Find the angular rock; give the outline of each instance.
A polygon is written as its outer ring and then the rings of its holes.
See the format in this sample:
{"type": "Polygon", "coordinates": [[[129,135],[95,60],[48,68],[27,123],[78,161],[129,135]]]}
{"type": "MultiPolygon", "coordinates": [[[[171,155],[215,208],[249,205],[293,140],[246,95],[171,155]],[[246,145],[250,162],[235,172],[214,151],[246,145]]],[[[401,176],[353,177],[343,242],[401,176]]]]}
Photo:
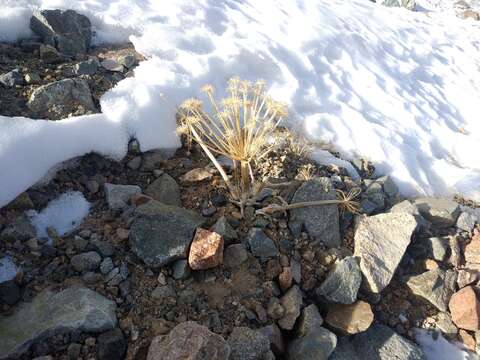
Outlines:
{"type": "Polygon", "coordinates": [[[66,61],[66,57],[59,53],[55,47],[54,46],[46,45],[42,44],[39,49],[40,58],[46,63],[49,64],[57,64],[66,61]]]}
{"type": "Polygon", "coordinates": [[[79,76],[82,75],[89,75],[89,76],[93,75],[97,72],[99,64],[98,60],[95,58],[91,58],[91,59],[84,61],[78,63],[74,65],[74,73],[79,76]]]}
{"type": "Polygon", "coordinates": [[[414,200],[413,203],[418,209],[420,213],[425,219],[429,221],[436,226],[444,228],[452,226],[455,224],[460,213],[460,208],[459,204],[451,200],[438,198],[423,197],[425,198],[419,198],[414,200]]]}
{"type": "Polygon", "coordinates": [[[355,303],[362,280],[361,272],[357,260],[353,257],[347,257],[337,262],[327,276],[327,277],[317,290],[317,295],[323,297],[329,302],[345,304],[350,304],[355,303]]]}
{"type": "Polygon", "coordinates": [[[457,334],[458,330],[457,328],[452,321],[450,313],[446,312],[441,312],[437,314],[436,319],[436,328],[440,329],[443,333],[449,337],[455,337],[457,334]]]}
{"type": "Polygon", "coordinates": [[[191,211],[176,207],[163,204],[153,200],[135,209],[135,217],[130,229],[129,239],[133,251],[149,266],[154,267],[158,267],[166,265],[173,261],[187,257],[188,249],[192,241],[195,229],[203,223],[203,218],[191,211]]]}
{"type": "Polygon", "coordinates": [[[412,11],[415,10],[416,2],[415,0],[378,0],[377,2],[385,6],[392,7],[403,7],[407,9],[412,11]]]}
{"type": "Polygon", "coordinates": [[[243,244],[232,244],[226,248],[224,255],[224,263],[226,267],[231,269],[239,266],[243,263],[248,259],[248,252],[243,244]]]}
{"type": "MultiPolygon", "coordinates": [[[[290,222],[302,222],[309,235],[317,241],[322,242],[328,247],[337,247],[341,245],[339,226],[339,214],[337,205],[323,205],[319,206],[312,206],[291,210],[290,215],[290,222]]],[[[329,200],[336,199],[336,193],[332,186],[331,182],[329,178],[315,178],[302,184],[294,194],[291,204],[301,202],[321,200],[329,200]]]]}
{"type": "Polygon", "coordinates": [[[41,341],[45,338],[75,330],[83,332],[99,333],[114,328],[117,323],[115,302],[109,300],[94,291],[84,288],[71,287],[57,293],[45,290],[37,295],[32,302],[22,303],[17,307],[12,315],[0,319],[0,359],[17,356],[27,351],[30,345],[35,342],[41,341]]]}
{"type": "Polygon", "coordinates": [[[102,260],[101,256],[95,251],[91,251],[84,253],[76,255],[71,258],[71,264],[74,269],[78,272],[95,271],[99,266],[102,260]]]}
{"type": "Polygon", "coordinates": [[[172,267],[173,273],[172,275],[176,280],[185,279],[189,277],[191,272],[190,271],[187,260],[179,260],[174,263],[172,267]]]}
{"type": "Polygon", "coordinates": [[[295,339],[288,344],[287,351],[287,360],[327,360],[336,347],[337,341],[337,337],[330,331],[322,327],[318,327],[306,336],[295,339]]]}
{"type": "Polygon", "coordinates": [[[457,273],[457,284],[459,289],[472,284],[477,281],[480,280],[480,274],[477,270],[463,269],[459,269],[457,273]]]}
{"type": "Polygon", "coordinates": [[[187,321],[178,325],[167,335],[155,337],[151,343],[148,351],[147,360],[176,360],[180,359],[191,360],[228,360],[230,355],[230,348],[225,340],[220,336],[209,331],[207,327],[203,326],[191,321],[187,321]]]}
{"type": "Polygon", "coordinates": [[[81,106],[85,111],[96,112],[97,110],[92,99],[92,95],[87,81],[81,78],[69,78],[50,83],[36,88],[32,93],[27,104],[31,111],[41,115],[45,114],[49,116],[60,117],[64,117],[71,113],[75,112],[81,106]]]}
{"type": "Polygon", "coordinates": [[[274,354],[278,356],[282,356],[285,352],[285,344],[282,333],[278,326],[274,323],[261,328],[258,331],[269,339],[270,343],[270,347],[274,353],[274,354]]]}
{"type": "Polygon", "coordinates": [[[425,219],[420,213],[419,209],[413,204],[409,200],[405,200],[401,202],[394,205],[388,212],[395,213],[406,213],[414,216],[417,221],[418,226],[417,227],[417,231],[421,233],[428,233],[431,225],[429,221],[425,220],[425,219]]]}
{"type": "Polygon", "coordinates": [[[369,304],[360,300],[350,305],[337,304],[330,307],[324,321],[333,328],[344,334],[350,335],[365,331],[370,327],[374,319],[374,315],[369,304]]]}
{"type": "Polygon", "coordinates": [[[462,212],[458,218],[456,224],[457,228],[458,228],[465,231],[470,232],[472,231],[475,225],[478,220],[477,217],[472,214],[466,212],[462,212]]]}
{"type": "Polygon", "coordinates": [[[262,332],[245,327],[235,327],[227,340],[231,350],[230,356],[229,360],[259,360],[268,359],[267,357],[270,352],[270,341],[262,332]]]}
{"type": "Polygon", "coordinates": [[[311,333],[316,327],[321,327],[323,323],[323,319],[320,314],[316,305],[311,304],[303,309],[302,314],[298,320],[298,324],[296,328],[296,333],[297,337],[302,337],[307,335],[311,333]]]}
{"type": "Polygon", "coordinates": [[[285,330],[292,330],[298,317],[299,317],[301,308],[303,301],[301,292],[297,285],[293,285],[287,292],[280,300],[280,303],[285,310],[284,316],[278,321],[278,325],[285,330]]]}
{"type": "Polygon", "coordinates": [[[387,213],[369,217],[364,217],[360,219],[355,232],[355,243],[354,256],[360,257],[360,268],[371,291],[375,293],[381,292],[390,282],[396,269],[400,262],[411,239],[411,237],[417,225],[415,218],[411,215],[406,213],[387,213]]]}
{"type": "Polygon", "coordinates": [[[197,228],[194,238],[190,247],[188,262],[190,267],[194,270],[204,270],[213,268],[223,263],[223,254],[224,244],[222,236],[216,233],[201,228],[197,228]]]}
{"type": "Polygon", "coordinates": [[[211,230],[223,236],[223,238],[227,241],[231,241],[237,239],[238,237],[237,233],[229,223],[225,216],[221,216],[217,221],[212,227],[211,230]]]}
{"type": "Polygon", "coordinates": [[[444,261],[447,256],[449,248],[449,239],[444,237],[434,237],[430,238],[422,238],[418,239],[410,245],[409,249],[409,253],[413,255],[416,258],[428,258],[433,259],[439,261],[444,261]]]}
{"type": "Polygon", "coordinates": [[[453,294],[449,303],[449,308],[453,321],[457,327],[467,330],[476,331],[480,329],[480,303],[473,287],[472,286],[468,286],[453,294]]]}
{"type": "Polygon", "coordinates": [[[142,165],[141,169],[144,171],[152,171],[156,169],[164,162],[166,157],[162,150],[155,150],[144,153],[142,157],[142,165]]]}
{"type": "Polygon", "coordinates": [[[447,271],[437,268],[409,278],[406,283],[407,285],[413,293],[427,300],[441,311],[447,311],[449,301],[455,290],[456,279],[457,277],[455,272],[451,270],[447,270],[447,271]]]}
{"type": "Polygon", "coordinates": [[[267,236],[261,229],[253,227],[255,228],[251,228],[247,235],[247,241],[249,245],[251,251],[254,256],[261,258],[267,258],[276,257],[278,254],[278,250],[274,243],[272,239],[267,236]]]}
{"type": "Polygon", "coordinates": [[[23,77],[20,73],[18,69],[15,69],[11,71],[0,75],[0,84],[4,85],[6,87],[13,87],[17,85],[23,85],[24,81],[23,77]]]}
{"type": "Polygon", "coordinates": [[[36,230],[27,216],[22,215],[15,219],[13,223],[8,225],[0,234],[0,241],[9,241],[11,242],[20,241],[24,242],[36,237],[36,230]]]}
{"type": "Polygon", "coordinates": [[[127,68],[131,68],[137,64],[138,62],[136,57],[134,56],[136,55],[128,54],[123,56],[122,56],[117,59],[117,62],[127,68]]]}
{"type": "Polygon", "coordinates": [[[162,203],[169,205],[177,206],[181,206],[180,192],[180,188],[176,182],[172,177],[165,173],[158,178],[149,185],[145,192],[145,194],[162,203]]]}
{"type": "Polygon", "coordinates": [[[137,194],[141,194],[141,187],[134,185],[122,185],[106,183],[104,187],[107,201],[108,205],[110,209],[115,210],[121,209],[127,206],[129,201],[132,196],[137,194]]]}
{"type": "Polygon", "coordinates": [[[469,244],[466,245],[464,255],[465,255],[465,259],[467,263],[476,264],[480,264],[480,235],[476,234],[472,239],[469,244]]]}
{"type": "Polygon", "coordinates": [[[97,352],[99,360],[114,360],[123,359],[125,353],[127,348],[127,342],[124,337],[122,332],[119,328],[115,328],[107,332],[103,333],[98,337],[97,352]]]}
{"type": "Polygon", "coordinates": [[[112,59],[105,59],[100,63],[102,67],[109,71],[116,72],[122,72],[126,69],[123,66],[116,61],[112,59]]]}
{"type": "Polygon", "coordinates": [[[72,10],[43,10],[34,12],[30,20],[30,27],[32,31],[41,37],[43,42],[55,47],[63,54],[70,56],[74,56],[77,54],[85,54],[88,50],[91,44],[92,32],[90,20],[85,16],[78,13],[72,10]]]}

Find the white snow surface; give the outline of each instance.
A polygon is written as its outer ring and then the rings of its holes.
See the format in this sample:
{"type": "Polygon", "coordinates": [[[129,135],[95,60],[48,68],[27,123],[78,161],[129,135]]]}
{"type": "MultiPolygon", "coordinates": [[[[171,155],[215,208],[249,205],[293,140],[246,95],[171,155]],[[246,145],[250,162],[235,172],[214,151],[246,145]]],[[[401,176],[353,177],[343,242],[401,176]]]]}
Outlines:
{"type": "Polygon", "coordinates": [[[129,137],[137,137],[144,151],[155,148],[176,148],[179,144],[175,131],[174,108],[185,99],[199,93],[199,88],[207,82],[221,89],[234,74],[250,80],[265,79],[270,86],[270,93],[290,105],[289,124],[304,131],[308,137],[323,146],[330,145],[345,158],[362,157],[375,163],[379,174],[391,174],[405,196],[418,194],[448,196],[458,193],[480,201],[480,178],[478,105],[480,101],[480,26],[474,22],[451,18],[428,16],[424,13],[385,7],[366,0],[222,0],[178,0],[174,1],[128,0],[0,0],[0,32],[7,41],[28,35],[28,19],[34,8],[72,8],[90,17],[96,32],[95,43],[130,40],[138,51],[149,58],[135,69],[135,76],[122,81],[101,98],[102,114],[74,118],[58,122],[0,117],[0,207],[37,181],[55,164],[91,151],[118,158],[124,156],[129,137]]]}
{"type": "Polygon", "coordinates": [[[32,224],[35,228],[39,238],[44,238],[48,237],[47,228],[54,228],[60,237],[78,227],[89,213],[90,209],[90,204],[85,198],[81,192],[76,191],[74,192],[68,192],[64,193],[48,203],[46,207],[38,213],[34,210],[28,213],[32,224]]]}
{"type": "Polygon", "coordinates": [[[417,328],[418,329],[414,329],[415,338],[425,354],[427,360],[477,360],[480,358],[475,354],[463,349],[461,344],[455,344],[448,341],[443,337],[441,333],[434,333],[426,330],[417,328]]]}

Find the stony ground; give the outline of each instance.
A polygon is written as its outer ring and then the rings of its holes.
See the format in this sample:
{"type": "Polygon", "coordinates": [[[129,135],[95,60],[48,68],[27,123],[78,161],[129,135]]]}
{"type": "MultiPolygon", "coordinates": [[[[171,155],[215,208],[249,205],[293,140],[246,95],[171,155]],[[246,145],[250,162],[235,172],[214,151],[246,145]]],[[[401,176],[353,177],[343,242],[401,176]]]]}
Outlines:
{"type": "MultiPolygon", "coordinates": [[[[403,199],[389,177],[376,177],[373,166],[362,159],[351,162],[362,177],[354,181],[342,167],[317,165],[308,159],[308,146],[280,128],[275,151],[256,165],[256,179],[288,185],[267,187],[257,196],[257,205],[246,207],[244,215],[230,202],[222,179],[197,147],[178,149],[171,158],[161,151],[141,152],[138,142],[132,138],[127,156],[119,163],[92,153],[65,163],[50,179],[31,188],[0,210],[0,358],[25,359],[291,359],[425,359],[415,341],[414,328],[431,329],[462,343],[474,353],[480,340],[480,311],[478,277],[480,262],[480,216],[475,204],[464,199],[451,200],[429,198],[403,199]],[[80,191],[92,206],[89,214],[76,229],[62,235],[48,228],[48,238],[39,236],[26,214],[44,209],[55,198],[68,191],[80,191]],[[291,203],[335,198],[335,189],[345,191],[360,188],[360,214],[340,213],[335,205],[308,207],[268,216],[256,212],[271,203],[291,203]]],[[[38,39],[0,47],[0,114],[55,119],[99,111],[98,97],[129,73],[141,57],[129,46],[94,48],[81,55],[68,57],[38,39]]],[[[227,159],[218,159],[228,167],[227,159]]]]}

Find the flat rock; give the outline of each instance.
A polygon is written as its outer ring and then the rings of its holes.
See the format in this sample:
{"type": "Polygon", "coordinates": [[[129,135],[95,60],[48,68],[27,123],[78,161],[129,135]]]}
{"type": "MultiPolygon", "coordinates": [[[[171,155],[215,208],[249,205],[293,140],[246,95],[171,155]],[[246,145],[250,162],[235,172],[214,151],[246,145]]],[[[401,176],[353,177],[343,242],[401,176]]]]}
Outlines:
{"type": "Polygon", "coordinates": [[[227,340],[231,350],[230,360],[259,360],[268,359],[267,357],[270,352],[270,342],[267,336],[265,336],[262,332],[245,327],[235,327],[227,340]]]}
{"type": "Polygon", "coordinates": [[[213,177],[212,173],[209,169],[205,168],[196,168],[189,171],[180,177],[181,182],[198,182],[210,179],[213,177]]]}
{"type": "Polygon", "coordinates": [[[223,263],[223,254],[224,246],[223,237],[216,233],[201,228],[197,228],[195,235],[190,248],[188,260],[190,268],[194,270],[204,270],[216,267],[223,263]]]}
{"type": "Polygon", "coordinates": [[[131,246],[136,255],[140,257],[148,266],[154,267],[158,267],[166,265],[178,259],[186,258],[188,253],[188,249],[193,239],[195,229],[201,225],[204,221],[202,217],[191,211],[181,208],[167,205],[153,200],[136,208],[135,213],[135,217],[131,226],[129,236],[131,246]]]}
{"type": "Polygon", "coordinates": [[[420,213],[419,209],[413,204],[409,200],[405,200],[398,203],[393,206],[388,212],[395,213],[406,213],[414,216],[417,221],[418,226],[417,227],[417,231],[421,233],[428,233],[431,226],[430,222],[425,219],[420,213]]]}
{"type": "Polygon", "coordinates": [[[30,20],[30,27],[32,31],[41,37],[43,42],[55,47],[63,54],[70,56],[87,53],[91,43],[92,33],[90,20],[85,16],[78,13],[72,10],[43,10],[34,12],[30,20]]]}
{"type": "Polygon", "coordinates": [[[86,288],[71,287],[57,293],[45,290],[37,295],[32,302],[19,304],[11,316],[0,318],[0,359],[17,356],[27,351],[30,345],[34,343],[57,334],[67,333],[73,330],[78,330],[82,332],[100,333],[116,327],[117,319],[115,314],[116,303],[93,291],[86,288]]]}
{"type": "Polygon", "coordinates": [[[230,355],[230,347],[222,336],[210,332],[207,327],[198,324],[192,321],[188,321],[178,325],[167,335],[155,337],[152,341],[148,351],[147,360],[176,360],[180,359],[191,360],[228,360],[230,355]]]}
{"type": "Polygon", "coordinates": [[[451,270],[446,271],[438,268],[423,273],[419,275],[409,277],[406,283],[410,290],[415,294],[427,300],[441,311],[447,311],[449,301],[455,290],[456,280],[457,277],[455,272],[451,270]]]}
{"type": "Polygon", "coordinates": [[[317,290],[317,295],[323,297],[329,302],[345,304],[351,304],[355,302],[362,281],[362,277],[359,264],[354,257],[346,257],[335,264],[333,268],[329,273],[324,281],[317,290]]]}
{"type": "Polygon", "coordinates": [[[430,222],[437,227],[441,227],[443,228],[452,226],[456,223],[457,219],[460,214],[460,208],[459,204],[451,200],[439,198],[423,197],[423,198],[414,199],[413,203],[418,209],[421,215],[430,222]]]}
{"type": "Polygon", "coordinates": [[[284,316],[278,321],[278,325],[285,330],[292,330],[298,317],[299,317],[301,308],[303,303],[302,294],[298,286],[294,284],[283,296],[280,300],[280,304],[281,304],[285,311],[284,316]]]}
{"type": "Polygon", "coordinates": [[[337,341],[336,335],[323,327],[317,327],[307,335],[294,340],[289,343],[287,349],[287,360],[327,360],[336,347],[337,341]]]}
{"type": "Polygon", "coordinates": [[[145,191],[145,194],[162,203],[169,205],[177,206],[181,206],[180,189],[178,185],[174,179],[168,174],[164,173],[149,185],[145,191]]]}
{"type": "Polygon", "coordinates": [[[375,319],[370,304],[360,300],[350,305],[336,304],[331,306],[324,321],[333,328],[341,333],[350,335],[359,333],[367,330],[375,319]]]}
{"type": "Polygon", "coordinates": [[[255,227],[250,229],[247,235],[247,242],[253,255],[260,258],[267,258],[276,257],[279,253],[277,248],[274,243],[272,239],[267,236],[261,229],[255,227]]]}
{"type": "Polygon", "coordinates": [[[455,293],[451,298],[449,304],[449,308],[453,321],[457,327],[467,330],[476,331],[480,329],[480,303],[473,287],[471,286],[467,286],[455,293]]]}
{"type": "Polygon", "coordinates": [[[110,209],[114,210],[118,210],[126,207],[132,196],[139,194],[141,194],[141,187],[134,185],[125,185],[105,183],[104,189],[108,205],[110,209]]]}
{"type": "Polygon", "coordinates": [[[355,232],[355,243],[354,256],[360,257],[360,268],[371,291],[375,293],[381,292],[390,282],[410,242],[413,233],[417,225],[415,218],[411,215],[406,213],[386,213],[368,217],[360,218],[358,225],[355,232]]]}
{"type": "MultiPolygon", "coordinates": [[[[341,241],[339,227],[339,214],[337,205],[321,205],[319,206],[310,206],[297,209],[290,211],[290,222],[294,223],[301,222],[310,236],[316,241],[321,242],[328,247],[337,247],[341,245],[341,241]]],[[[329,200],[336,199],[336,193],[329,178],[315,178],[304,183],[298,188],[293,197],[291,204],[302,202],[321,200],[329,200]]]]}

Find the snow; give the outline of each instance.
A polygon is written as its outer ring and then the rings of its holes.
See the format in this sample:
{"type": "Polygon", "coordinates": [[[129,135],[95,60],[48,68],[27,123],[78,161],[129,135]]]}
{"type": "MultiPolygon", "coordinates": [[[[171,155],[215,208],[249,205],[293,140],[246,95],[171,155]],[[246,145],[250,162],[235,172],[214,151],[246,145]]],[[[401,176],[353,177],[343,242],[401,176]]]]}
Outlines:
{"type": "Polygon", "coordinates": [[[0,284],[7,281],[14,279],[18,271],[17,267],[11,258],[7,256],[0,258],[0,284]]]}
{"type": "Polygon", "coordinates": [[[0,16],[5,17],[5,9],[12,9],[8,21],[15,26],[0,25],[4,38],[11,41],[28,35],[28,17],[35,8],[73,8],[90,17],[96,32],[94,43],[130,40],[138,51],[148,58],[135,69],[135,76],[122,81],[101,98],[102,114],[79,117],[57,122],[0,117],[0,207],[37,181],[58,163],[91,151],[118,158],[124,156],[129,138],[137,137],[143,151],[155,148],[175,148],[180,144],[175,134],[175,107],[186,98],[196,95],[203,84],[210,83],[220,90],[228,78],[235,75],[251,80],[262,78],[270,85],[270,94],[290,104],[290,124],[302,131],[322,149],[327,145],[339,152],[345,160],[360,156],[375,163],[378,175],[390,174],[404,195],[429,195],[450,196],[457,193],[480,201],[480,163],[476,150],[480,141],[480,123],[478,119],[480,77],[476,76],[480,62],[480,25],[470,21],[381,6],[366,0],[216,1],[210,0],[163,2],[151,0],[0,0],[0,16]]]}
{"type": "Polygon", "coordinates": [[[461,348],[461,345],[448,342],[439,332],[434,333],[423,329],[414,329],[415,336],[416,340],[426,355],[426,360],[478,360],[478,356],[461,348]]]}
{"type": "Polygon", "coordinates": [[[84,197],[82,193],[78,192],[66,192],[53,200],[39,213],[34,210],[29,212],[30,219],[37,232],[37,236],[40,238],[44,238],[49,237],[47,233],[47,228],[54,228],[60,237],[78,227],[89,213],[90,208],[90,204],[84,197]]]}

